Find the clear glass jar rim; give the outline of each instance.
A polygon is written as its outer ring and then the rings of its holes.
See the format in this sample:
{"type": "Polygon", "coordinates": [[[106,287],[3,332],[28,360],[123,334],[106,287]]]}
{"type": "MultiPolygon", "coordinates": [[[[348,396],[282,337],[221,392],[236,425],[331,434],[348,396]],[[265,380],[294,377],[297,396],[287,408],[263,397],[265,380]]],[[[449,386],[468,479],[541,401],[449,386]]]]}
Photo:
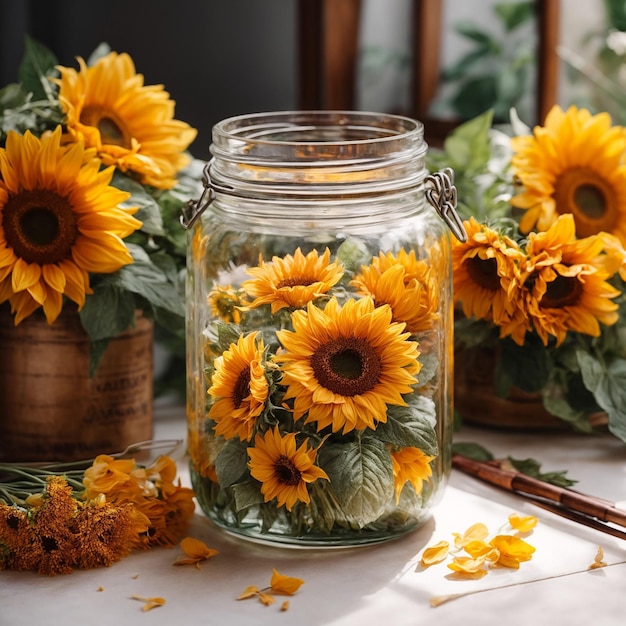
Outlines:
{"type": "Polygon", "coordinates": [[[246,159],[288,160],[292,162],[318,160],[322,152],[325,161],[382,158],[393,154],[406,153],[417,156],[426,152],[427,146],[423,138],[424,125],[420,121],[400,115],[362,111],[324,110],[306,111],[282,111],[247,114],[230,117],[215,124],[213,128],[211,151],[214,157],[230,159],[240,157],[246,159]]]}

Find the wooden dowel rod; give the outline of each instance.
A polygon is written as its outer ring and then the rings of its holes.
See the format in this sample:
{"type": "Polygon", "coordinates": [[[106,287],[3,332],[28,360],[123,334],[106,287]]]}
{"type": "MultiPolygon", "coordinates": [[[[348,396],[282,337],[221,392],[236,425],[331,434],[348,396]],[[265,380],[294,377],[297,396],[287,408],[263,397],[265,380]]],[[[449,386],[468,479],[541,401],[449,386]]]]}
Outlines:
{"type": "Polygon", "coordinates": [[[611,523],[626,527],[626,511],[615,506],[612,502],[548,483],[524,474],[499,467],[493,464],[476,461],[460,455],[454,455],[452,461],[454,467],[485,481],[509,491],[520,492],[539,497],[555,502],[565,508],[611,523]]]}

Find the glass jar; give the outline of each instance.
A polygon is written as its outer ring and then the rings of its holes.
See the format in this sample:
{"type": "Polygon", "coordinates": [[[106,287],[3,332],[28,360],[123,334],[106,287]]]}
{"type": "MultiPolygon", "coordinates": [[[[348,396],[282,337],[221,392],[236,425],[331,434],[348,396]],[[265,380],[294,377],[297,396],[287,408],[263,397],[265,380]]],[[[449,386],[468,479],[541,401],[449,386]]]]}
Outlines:
{"type": "Polygon", "coordinates": [[[218,123],[213,129],[212,158],[206,167],[203,198],[187,207],[181,223],[188,229],[187,415],[191,478],[201,509],[217,526],[250,539],[302,546],[341,546],[366,544],[396,537],[424,523],[443,491],[451,466],[453,323],[449,225],[462,236],[462,226],[454,210],[455,190],[446,171],[427,177],[422,123],[394,115],[353,112],[281,112],[238,116],[218,123]]]}

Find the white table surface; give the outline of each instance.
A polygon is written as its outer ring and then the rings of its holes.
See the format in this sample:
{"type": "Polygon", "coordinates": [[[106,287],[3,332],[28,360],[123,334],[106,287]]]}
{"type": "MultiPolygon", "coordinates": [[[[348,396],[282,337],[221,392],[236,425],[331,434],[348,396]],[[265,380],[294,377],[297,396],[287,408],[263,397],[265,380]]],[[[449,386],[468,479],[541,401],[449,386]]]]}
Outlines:
{"type": "MultiPolygon", "coordinates": [[[[179,547],[136,552],[108,568],[78,570],[68,575],[49,577],[27,572],[0,572],[0,626],[44,625],[85,626],[133,626],[140,624],[183,626],[204,624],[234,626],[289,624],[299,626],[459,625],[502,626],[557,624],[596,626],[626,625],[626,541],[580,526],[537,507],[519,497],[487,485],[455,470],[430,523],[402,538],[369,547],[325,550],[277,548],[234,539],[214,527],[197,508],[189,533],[220,553],[202,564],[199,570],[192,566],[171,567],[181,553],[179,547]],[[450,572],[443,563],[423,571],[418,565],[423,548],[481,521],[495,532],[512,512],[535,515],[541,520],[527,541],[537,548],[531,561],[522,563],[519,570],[497,569],[478,581],[453,581],[446,577],[450,572]],[[273,606],[263,606],[256,598],[238,602],[236,598],[248,585],[268,586],[273,567],[284,574],[301,578],[306,582],[289,601],[289,610],[280,612],[281,596],[273,606]],[[162,596],[167,604],[144,613],[141,603],[130,598],[134,594],[147,597],[162,596]],[[432,608],[428,602],[433,596],[479,591],[432,608]],[[603,548],[608,567],[589,571],[599,545],[603,548]]],[[[544,471],[568,469],[568,476],[579,481],[575,489],[626,504],[626,445],[610,437],[589,438],[572,434],[536,435],[465,428],[455,440],[479,442],[499,457],[536,458],[544,471]]],[[[178,406],[157,406],[155,421],[155,439],[185,438],[184,408],[178,406]]],[[[182,483],[190,487],[186,458],[179,458],[179,470],[182,483]]]]}

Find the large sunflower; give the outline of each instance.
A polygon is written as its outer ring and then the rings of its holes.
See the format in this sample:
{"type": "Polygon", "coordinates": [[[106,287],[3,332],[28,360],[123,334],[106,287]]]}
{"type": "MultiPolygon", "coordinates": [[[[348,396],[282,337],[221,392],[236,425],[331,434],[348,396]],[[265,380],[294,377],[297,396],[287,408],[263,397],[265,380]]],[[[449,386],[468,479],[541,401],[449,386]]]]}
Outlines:
{"type": "Polygon", "coordinates": [[[484,319],[500,325],[512,317],[519,305],[519,268],[526,257],[513,240],[470,218],[464,222],[467,238],[466,242],[454,241],[452,252],[453,274],[453,286],[455,301],[460,302],[465,316],[469,318],[484,319]]]}
{"type": "Polygon", "coordinates": [[[257,331],[244,336],[240,336],[237,342],[214,361],[215,370],[208,393],[216,399],[209,412],[209,417],[217,422],[215,429],[216,435],[222,435],[227,439],[238,437],[243,441],[250,441],[256,420],[264,409],[269,392],[269,388],[263,364],[263,355],[264,347],[262,339],[257,343],[257,331]]]}
{"type": "Polygon", "coordinates": [[[278,331],[277,335],[285,351],[276,356],[276,361],[282,364],[283,382],[287,387],[284,400],[294,399],[294,420],[306,416],[305,423],[317,422],[318,431],[330,425],[333,432],[376,427],[377,422],[386,422],[387,405],[407,406],[402,396],[411,392],[421,365],[418,361],[417,342],[408,340],[409,332],[404,332],[405,324],[393,322],[391,309],[387,304],[376,308],[371,298],[365,297],[357,300],[351,298],[341,308],[335,297],[330,299],[323,310],[310,303],[306,310],[295,311],[292,317],[294,331],[278,331]]]}
{"type": "Polygon", "coordinates": [[[386,254],[381,252],[378,257],[374,257],[370,265],[362,267],[361,272],[350,283],[357,288],[359,293],[371,296],[377,306],[388,304],[392,309],[394,321],[405,322],[409,332],[415,333],[429,329],[437,315],[439,285],[427,261],[417,259],[413,249],[408,254],[402,247],[397,256],[390,252],[386,254]]]}
{"type": "Polygon", "coordinates": [[[310,499],[306,485],[320,478],[328,480],[328,475],[319,467],[315,465],[317,449],[308,449],[308,441],[304,441],[298,448],[295,433],[289,433],[282,437],[277,426],[263,434],[257,434],[255,438],[255,446],[247,449],[250,460],[248,464],[252,477],[262,483],[261,490],[266,503],[276,498],[278,507],[284,505],[290,512],[297,500],[308,504],[310,499]]]}
{"type": "Polygon", "coordinates": [[[81,142],[61,147],[61,126],[54,131],[40,139],[28,132],[24,136],[9,131],[5,149],[0,149],[0,302],[10,300],[16,324],[42,306],[48,322],[52,323],[61,311],[64,294],[82,308],[87,293],[91,293],[88,273],[111,273],[134,260],[122,240],[142,225],[133,215],[137,208],[122,208],[118,204],[128,199],[129,194],[109,185],[115,168],[100,169],[101,164],[92,150],[86,150],[81,142]]]}
{"type": "Polygon", "coordinates": [[[531,233],[527,244],[528,262],[526,284],[530,285],[528,299],[528,308],[536,331],[546,346],[550,335],[556,337],[558,346],[564,339],[569,330],[596,337],[600,335],[600,323],[611,325],[619,321],[618,304],[611,300],[621,293],[606,281],[619,269],[619,262],[614,263],[612,268],[605,262],[611,259],[611,255],[602,257],[605,246],[603,237],[599,235],[576,240],[574,218],[570,215],[562,215],[548,231],[541,233],[531,233]]]}
{"type": "Polygon", "coordinates": [[[143,75],[136,73],[134,64],[129,54],[112,52],[97,61],[93,66],[87,67],[83,59],[78,57],[79,71],[59,65],[61,78],[54,81],[59,85],[59,100],[66,115],[67,130],[74,139],[83,140],[88,147],[94,147],[105,165],[114,165],[124,172],[130,171],[136,173],[142,183],[164,189],[173,187],[176,183],[176,173],[189,163],[189,157],[183,153],[195,138],[197,131],[184,122],[173,119],[175,103],[161,85],[145,86],[143,75]]]}
{"type": "Polygon", "coordinates": [[[604,231],[615,234],[626,244],[626,164],[623,157],[626,146],[626,134],[621,126],[611,126],[611,118],[606,112],[592,116],[589,111],[572,106],[565,112],[555,105],[546,117],[545,126],[534,128],[533,135],[512,138],[511,145],[514,152],[511,161],[513,171],[523,186],[523,191],[512,198],[512,205],[526,211],[520,221],[521,232],[528,233],[536,226],[536,230],[545,231],[554,223],[559,215],[569,213],[574,214],[577,237],[585,237],[604,231]]]}
{"type": "Polygon", "coordinates": [[[311,301],[322,296],[332,288],[343,276],[343,266],[337,262],[330,263],[330,252],[327,248],[321,258],[315,248],[305,256],[299,247],[293,256],[288,254],[283,258],[274,256],[271,263],[260,262],[260,266],[246,270],[254,278],[243,283],[241,287],[256,299],[248,306],[255,308],[265,304],[271,304],[271,312],[275,313],[283,308],[301,308],[311,301]]]}

